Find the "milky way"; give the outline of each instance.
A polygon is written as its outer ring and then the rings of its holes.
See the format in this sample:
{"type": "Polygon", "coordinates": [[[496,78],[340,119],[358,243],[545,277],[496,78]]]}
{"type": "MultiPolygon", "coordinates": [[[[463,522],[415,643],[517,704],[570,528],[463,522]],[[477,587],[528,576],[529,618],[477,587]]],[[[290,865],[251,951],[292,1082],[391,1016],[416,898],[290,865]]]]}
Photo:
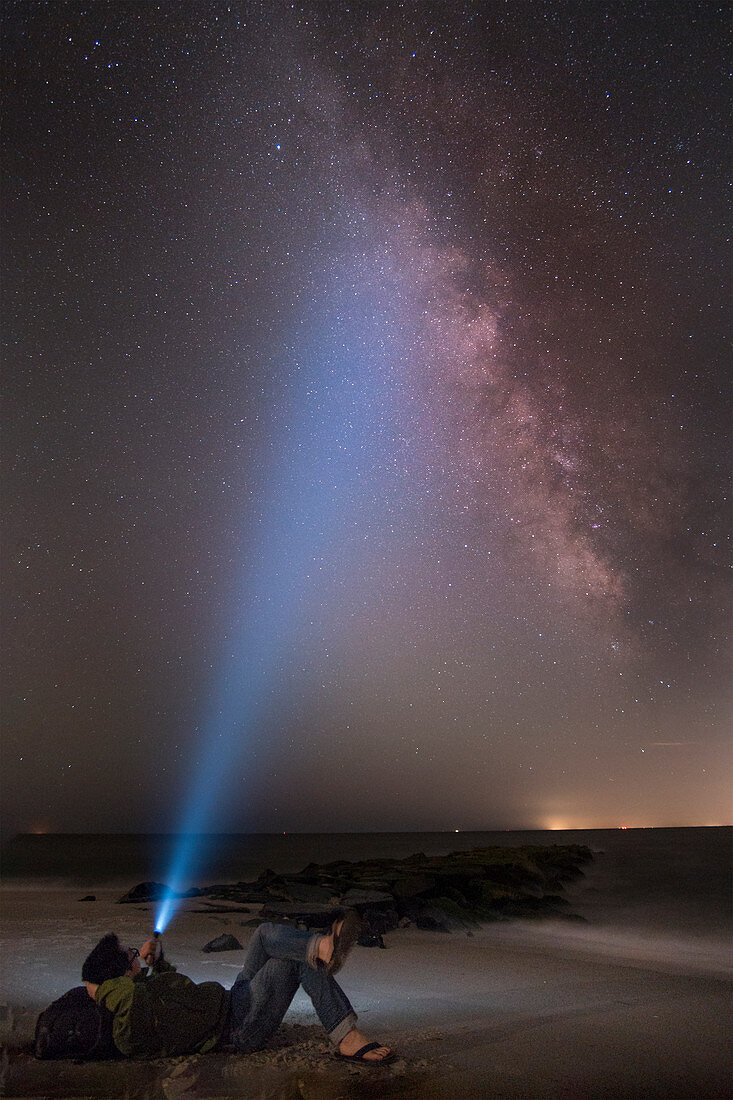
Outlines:
{"type": "Polygon", "coordinates": [[[714,823],[727,819],[731,756],[727,584],[725,173],[728,155],[724,12],[708,4],[353,4],[45,5],[25,2],[4,9],[5,97],[5,643],[4,828],[175,830],[194,775],[225,772],[209,824],[226,830],[452,828],[714,823]],[[256,709],[242,701],[252,661],[266,669],[256,709]],[[215,718],[229,708],[226,759],[215,718]]]}

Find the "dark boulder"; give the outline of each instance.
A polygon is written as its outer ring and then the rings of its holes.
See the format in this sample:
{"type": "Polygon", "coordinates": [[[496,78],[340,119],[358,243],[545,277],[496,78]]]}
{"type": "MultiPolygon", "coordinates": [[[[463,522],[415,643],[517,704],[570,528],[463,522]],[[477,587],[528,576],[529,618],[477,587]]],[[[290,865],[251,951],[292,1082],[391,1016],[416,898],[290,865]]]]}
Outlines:
{"type": "Polygon", "coordinates": [[[241,882],[233,884],[220,884],[202,888],[200,895],[216,901],[225,901],[252,904],[262,904],[268,901],[272,896],[269,891],[254,884],[241,882]]]}
{"type": "Polygon", "coordinates": [[[337,904],[338,898],[329,886],[296,882],[288,879],[285,884],[284,891],[292,903],[321,904],[337,904]]]}
{"type": "Polygon", "coordinates": [[[369,908],[377,908],[387,905],[392,906],[394,900],[392,894],[386,891],[351,888],[341,896],[340,903],[343,908],[353,908],[359,911],[369,908]]]}
{"type": "Polygon", "coordinates": [[[460,906],[450,898],[445,897],[429,898],[429,902],[418,898],[407,905],[403,914],[420,929],[447,932],[457,930],[464,930],[473,926],[478,922],[472,912],[460,906]]]}
{"type": "Polygon", "coordinates": [[[435,876],[413,873],[401,876],[392,881],[391,891],[396,899],[407,899],[430,893],[435,888],[436,880],[435,876]]]}
{"type": "Polygon", "coordinates": [[[313,930],[324,931],[330,928],[333,922],[341,913],[340,905],[313,903],[309,905],[272,900],[262,907],[260,914],[261,921],[267,921],[302,924],[313,930]]]}
{"type": "Polygon", "coordinates": [[[138,884],[130,890],[119,899],[119,903],[123,904],[129,903],[154,902],[177,896],[171,888],[165,884],[153,882],[144,882],[138,884]]]}
{"type": "Polygon", "coordinates": [[[243,949],[241,944],[232,934],[222,934],[203,946],[202,951],[206,953],[229,951],[243,949]]]}

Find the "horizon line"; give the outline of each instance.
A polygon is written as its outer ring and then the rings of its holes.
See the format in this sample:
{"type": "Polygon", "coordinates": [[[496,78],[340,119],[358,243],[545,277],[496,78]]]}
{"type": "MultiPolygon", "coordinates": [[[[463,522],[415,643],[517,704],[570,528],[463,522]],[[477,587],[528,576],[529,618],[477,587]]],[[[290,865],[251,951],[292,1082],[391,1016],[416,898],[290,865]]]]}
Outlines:
{"type": "Polygon", "coordinates": [[[653,829],[732,828],[733,823],[717,822],[718,823],[631,825],[594,825],[561,827],[531,826],[496,827],[457,829],[434,828],[410,829],[393,829],[293,830],[250,832],[234,831],[195,833],[121,831],[74,831],[43,829],[10,832],[4,835],[0,830],[0,840],[6,840],[30,837],[86,837],[175,838],[189,836],[214,837],[240,837],[337,836],[358,835],[362,836],[439,834],[444,836],[490,833],[525,833],[529,832],[558,833],[600,831],[639,831],[653,829]]]}

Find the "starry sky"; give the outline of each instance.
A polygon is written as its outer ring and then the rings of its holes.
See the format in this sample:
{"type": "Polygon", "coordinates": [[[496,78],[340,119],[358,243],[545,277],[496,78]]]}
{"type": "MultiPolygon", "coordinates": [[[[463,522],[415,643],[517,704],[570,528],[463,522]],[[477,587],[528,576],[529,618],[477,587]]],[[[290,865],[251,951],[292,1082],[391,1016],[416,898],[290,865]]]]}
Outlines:
{"type": "Polygon", "coordinates": [[[225,831],[463,829],[712,824],[730,821],[730,650],[727,644],[728,452],[726,170],[729,157],[726,8],[711,1],[491,0],[470,3],[10,2],[4,5],[3,301],[4,305],[3,830],[178,832],[194,798],[200,798],[196,828],[225,831]]]}

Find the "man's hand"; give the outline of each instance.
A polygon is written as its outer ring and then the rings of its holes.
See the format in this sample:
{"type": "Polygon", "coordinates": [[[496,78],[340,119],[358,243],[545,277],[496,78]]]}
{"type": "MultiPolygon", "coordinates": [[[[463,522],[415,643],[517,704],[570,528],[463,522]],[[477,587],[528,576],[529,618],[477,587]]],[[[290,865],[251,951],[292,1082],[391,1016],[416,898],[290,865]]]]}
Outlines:
{"type": "Polygon", "coordinates": [[[162,952],[161,940],[157,937],[150,939],[144,943],[140,949],[140,955],[142,959],[147,966],[151,966],[162,952]]]}
{"type": "Polygon", "coordinates": [[[86,981],[85,984],[88,994],[94,1000],[96,996],[96,992],[100,985],[86,981]]]}

